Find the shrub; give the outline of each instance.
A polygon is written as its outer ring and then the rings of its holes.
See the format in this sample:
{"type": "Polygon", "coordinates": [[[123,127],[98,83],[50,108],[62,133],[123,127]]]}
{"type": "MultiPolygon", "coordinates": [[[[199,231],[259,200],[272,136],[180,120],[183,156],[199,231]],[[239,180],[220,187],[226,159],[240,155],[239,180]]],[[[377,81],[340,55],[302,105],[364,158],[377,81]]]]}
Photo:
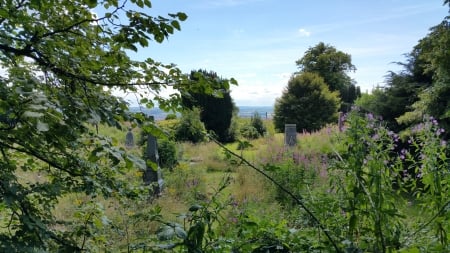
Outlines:
{"type": "Polygon", "coordinates": [[[161,168],[166,168],[171,169],[178,164],[177,154],[175,142],[165,139],[161,139],[158,144],[159,161],[161,168]]]}
{"type": "Polygon", "coordinates": [[[180,120],[180,121],[175,128],[175,136],[176,140],[181,141],[189,141],[195,143],[205,141],[205,136],[206,130],[204,125],[200,119],[200,111],[197,107],[193,109],[184,111],[180,120]]]}
{"type": "Polygon", "coordinates": [[[265,134],[266,131],[266,128],[262,119],[258,112],[254,112],[253,116],[251,118],[250,125],[254,127],[261,137],[262,136],[265,134]]]}
{"type": "Polygon", "coordinates": [[[245,138],[250,139],[257,139],[260,135],[256,128],[251,125],[244,125],[241,129],[240,131],[242,136],[245,138]]]}
{"type": "Polygon", "coordinates": [[[167,114],[165,118],[165,120],[172,120],[177,118],[177,115],[172,113],[171,114],[167,114]]]}

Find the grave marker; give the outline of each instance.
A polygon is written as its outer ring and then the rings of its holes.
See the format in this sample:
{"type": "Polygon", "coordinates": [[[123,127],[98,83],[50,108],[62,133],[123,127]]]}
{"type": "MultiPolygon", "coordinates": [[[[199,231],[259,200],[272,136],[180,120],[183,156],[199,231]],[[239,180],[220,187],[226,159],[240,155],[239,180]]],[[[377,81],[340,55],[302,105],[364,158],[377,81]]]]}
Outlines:
{"type": "Polygon", "coordinates": [[[133,148],[134,146],[134,137],[132,131],[131,133],[131,128],[129,128],[127,134],[126,133],[125,143],[125,147],[128,148],[133,148]]]}
{"type": "MultiPolygon", "coordinates": [[[[143,180],[145,185],[152,185],[152,192],[154,196],[158,196],[161,192],[163,183],[161,172],[159,165],[159,156],[158,151],[157,140],[155,136],[148,134],[147,139],[147,144],[144,156],[145,161],[148,161],[146,165],[146,169],[143,175],[143,180]]],[[[153,120],[153,116],[152,115],[150,119],[153,120]]]]}
{"type": "Polygon", "coordinates": [[[285,145],[288,146],[295,146],[297,142],[297,137],[296,124],[285,124],[285,145]]]}

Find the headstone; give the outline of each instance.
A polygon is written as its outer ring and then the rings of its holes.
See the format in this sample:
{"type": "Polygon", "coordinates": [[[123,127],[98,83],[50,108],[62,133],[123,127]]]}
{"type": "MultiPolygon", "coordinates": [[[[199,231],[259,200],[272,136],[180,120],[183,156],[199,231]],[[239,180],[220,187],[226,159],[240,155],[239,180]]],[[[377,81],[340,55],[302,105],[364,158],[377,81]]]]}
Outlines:
{"type": "Polygon", "coordinates": [[[297,135],[296,124],[285,124],[285,145],[288,146],[295,146],[297,142],[297,135]]]}
{"type": "Polygon", "coordinates": [[[343,113],[341,112],[339,112],[338,125],[339,132],[342,132],[343,128],[343,113]]]}
{"type": "Polygon", "coordinates": [[[161,192],[163,186],[163,182],[161,172],[159,165],[159,155],[158,153],[157,138],[150,134],[147,137],[147,146],[145,152],[144,158],[147,162],[146,169],[143,175],[143,180],[145,185],[152,185],[152,192],[154,196],[158,196],[161,192]]]}
{"type": "Polygon", "coordinates": [[[125,142],[125,147],[128,148],[133,148],[134,146],[134,137],[132,131],[131,133],[131,129],[130,127],[126,135],[125,142]]]}

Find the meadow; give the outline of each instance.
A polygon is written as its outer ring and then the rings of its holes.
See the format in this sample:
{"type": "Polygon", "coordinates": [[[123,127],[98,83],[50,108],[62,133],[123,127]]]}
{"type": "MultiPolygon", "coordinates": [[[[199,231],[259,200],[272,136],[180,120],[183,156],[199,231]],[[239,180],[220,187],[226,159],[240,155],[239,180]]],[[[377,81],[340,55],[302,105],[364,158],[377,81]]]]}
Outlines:
{"type": "MultiPolygon", "coordinates": [[[[412,149],[395,153],[395,147],[401,141],[399,136],[381,127],[380,123],[364,117],[353,116],[342,133],[333,124],[315,133],[298,133],[296,147],[285,147],[283,134],[275,132],[270,120],[264,121],[267,131],[264,137],[223,145],[210,141],[196,144],[188,143],[176,143],[178,164],[172,168],[162,168],[165,185],[161,196],[157,198],[145,198],[138,200],[114,200],[82,195],[71,195],[61,200],[55,214],[64,220],[78,221],[81,229],[88,229],[83,220],[90,220],[93,224],[89,243],[92,251],[127,252],[407,252],[448,252],[449,248],[449,198],[447,146],[436,136],[433,123],[425,126],[430,128],[416,135],[414,140],[410,140],[412,149]]],[[[126,131],[103,126],[98,130],[123,148],[126,131]]],[[[142,171],[134,170],[124,175],[128,181],[142,181],[142,171]]],[[[142,147],[138,145],[126,151],[139,157],[142,152],[142,147]]],[[[156,124],[167,126],[173,123],[160,121],[156,124]]],[[[249,119],[240,119],[239,124],[246,124],[249,119]]],[[[134,129],[135,136],[140,136],[139,129],[134,129]]]]}

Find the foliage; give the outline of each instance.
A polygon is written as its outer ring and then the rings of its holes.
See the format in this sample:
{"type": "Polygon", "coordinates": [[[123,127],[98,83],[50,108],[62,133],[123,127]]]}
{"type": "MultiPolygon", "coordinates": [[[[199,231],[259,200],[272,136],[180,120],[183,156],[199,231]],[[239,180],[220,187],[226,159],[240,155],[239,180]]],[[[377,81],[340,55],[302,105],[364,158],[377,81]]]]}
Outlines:
{"type": "Polygon", "coordinates": [[[258,112],[255,112],[252,116],[250,121],[250,125],[254,127],[260,136],[264,136],[265,132],[266,132],[266,128],[262,119],[258,112]]]}
{"type": "Polygon", "coordinates": [[[260,135],[258,131],[254,126],[250,125],[245,125],[241,127],[240,132],[243,137],[249,139],[256,139],[260,137],[260,135]]]}
{"type": "Polygon", "coordinates": [[[169,114],[167,114],[165,118],[165,120],[172,120],[177,119],[177,115],[173,113],[169,114]]]}
{"type": "Polygon", "coordinates": [[[178,157],[176,147],[176,143],[170,140],[166,139],[160,139],[158,142],[159,163],[162,169],[163,168],[172,169],[177,165],[178,161],[178,157]]]}
{"type": "Polygon", "coordinates": [[[328,88],[321,77],[314,73],[306,72],[292,77],[289,81],[287,87],[283,92],[282,96],[276,100],[274,111],[274,124],[276,129],[281,132],[284,131],[285,124],[290,123],[296,124],[298,133],[304,130],[309,131],[319,130],[328,123],[337,121],[337,113],[339,106],[339,100],[337,92],[330,92],[328,88]]]}
{"type": "MultiPolygon", "coordinates": [[[[135,51],[154,42],[160,43],[180,28],[180,23],[188,17],[182,12],[159,16],[150,16],[147,10],[153,6],[149,0],[118,1],[114,0],[96,1],[45,1],[25,0],[21,1],[5,0],[0,5],[0,127],[0,166],[2,170],[0,192],[1,199],[0,210],[2,217],[9,217],[1,224],[4,229],[0,230],[0,249],[5,252],[48,251],[86,251],[94,234],[77,232],[71,220],[61,221],[54,216],[53,209],[60,199],[72,193],[119,198],[136,198],[145,191],[138,180],[126,180],[124,174],[146,167],[141,160],[130,155],[109,138],[100,135],[96,129],[103,124],[120,128],[120,120],[144,122],[145,118],[138,114],[129,116],[126,102],[112,95],[113,89],[127,93],[140,91],[141,102],[151,108],[156,101],[162,109],[176,109],[181,99],[177,93],[165,99],[160,92],[170,86],[181,92],[196,90],[212,91],[207,82],[200,81],[193,84],[172,64],[166,65],[149,58],[143,61],[132,60],[127,54],[128,50],[135,51]],[[42,176],[39,180],[18,177],[22,173],[42,176]],[[77,240],[82,236],[86,240],[77,240]]],[[[96,217],[88,214],[83,222],[97,226],[96,217]]],[[[148,131],[158,132],[156,128],[148,127],[148,131]]],[[[223,86],[227,89],[228,83],[224,81],[223,86]]]]}
{"type": "Polygon", "coordinates": [[[205,177],[203,171],[182,162],[180,162],[171,172],[167,173],[166,181],[167,189],[168,194],[174,199],[178,201],[183,200],[189,203],[196,202],[204,199],[204,194],[206,190],[205,177]]]}
{"type": "Polygon", "coordinates": [[[315,47],[310,47],[296,63],[300,70],[300,73],[310,72],[315,73],[322,77],[330,90],[331,91],[339,91],[340,97],[343,103],[343,109],[349,110],[352,103],[361,93],[359,87],[354,86],[354,82],[347,74],[347,72],[356,70],[356,68],[351,62],[351,57],[350,55],[338,50],[333,46],[320,42],[315,47]]]}
{"type": "MultiPolygon", "coordinates": [[[[272,178],[284,186],[297,196],[303,196],[315,181],[316,181],[318,172],[322,166],[320,159],[314,156],[308,157],[291,149],[285,148],[280,148],[276,154],[274,154],[273,166],[266,167],[272,178]]],[[[280,189],[276,189],[276,198],[281,204],[289,206],[293,204],[292,199],[282,191],[280,189]]]]}
{"type": "Polygon", "coordinates": [[[416,149],[414,153],[409,153],[406,149],[396,154],[395,149],[399,142],[399,136],[388,130],[370,114],[365,118],[360,116],[354,111],[347,118],[348,127],[344,136],[337,140],[341,148],[336,154],[337,161],[329,168],[330,178],[330,185],[340,203],[340,211],[345,218],[345,223],[340,225],[346,229],[339,234],[347,241],[348,246],[355,250],[379,252],[386,252],[405,247],[409,247],[412,241],[419,240],[411,237],[417,236],[418,231],[413,232],[413,227],[406,228],[405,217],[401,212],[405,207],[403,192],[410,191],[410,183],[414,192],[421,192],[417,199],[423,204],[422,217],[434,217],[429,221],[423,223],[422,229],[432,224],[436,225],[436,231],[435,235],[427,234],[430,238],[412,245],[419,246],[427,251],[439,249],[449,249],[446,234],[449,227],[440,222],[447,221],[450,217],[448,211],[443,211],[449,205],[449,192],[448,185],[444,186],[442,180],[446,181],[450,174],[448,170],[447,145],[442,146],[441,140],[436,136],[436,129],[429,128],[424,131],[426,137],[409,141],[416,149]],[[426,176],[411,177],[408,172],[403,166],[406,157],[412,157],[415,153],[414,158],[409,161],[414,171],[418,172],[426,171],[426,176]],[[425,183],[425,192],[418,187],[425,183]],[[430,146],[430,150],[424,146],[430,146]],[[423,193],[426,197],[420,197],[423,193]]]}
{"type": "Polygon", "coordinates": [[[387,80],[388,87],[383,95],[388,99],[383,101],[377,106],[381,107],[385,106],[390,110],[378,110],[380,114],[388,119],[392,122],[395,120],[404,125],[402,129],[421,122],[426,115],[431,115],[440,120],[441,124],[448,132],[450,128],[449,112],[450,106],[448,102],[450,98],[450,90],[449,86],[450,82],[450,47],[450,32],[449,17],[446,17],[440,24],[430,29],[430,33],[420,41],[413,49],[406,64],[402,64],[406,69],[400,74],[390,74],[387,80]]]}
{"type": "Polygon", "coordinates": [[[206,130],[204,125],[200,119],[200,111],[197,107],[191,110],[187,110],[183,111],[181,118],[175,128],[175,139],[178,141],[188,141],[194,143],[205,141],[205,136],[206,130]]]}
{"type": "Polygon", "coordinates": [[[214,88],[213,92],[210,94],[206,94],[202,92],[198,92],[184,93],[182,96],[182,102],[184,106],[191,109],[195,107],[199,108],[201,121],[205,124],[205,128],[209,131],[213,131],[221,142],[230,142],[234,141],[234,134],[230,132],[230,129],[234,112],[237,110],[230,95],[230,90],[223,84],[228,82],[227,81],[217,76],[216,72],[201,70],[196,71],[191,71],[190,78],[194,83],[202,78],[208,78],[214,88]]]}

